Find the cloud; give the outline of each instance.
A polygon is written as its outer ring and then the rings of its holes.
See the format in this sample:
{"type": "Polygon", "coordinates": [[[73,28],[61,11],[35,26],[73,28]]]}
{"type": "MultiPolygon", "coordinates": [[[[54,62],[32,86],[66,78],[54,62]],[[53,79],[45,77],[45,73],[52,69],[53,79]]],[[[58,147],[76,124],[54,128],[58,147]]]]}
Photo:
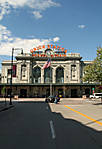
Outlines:
{"type": "Polygon", "coordinates": [[[78,25],[78,28],[82,29],[86,28],[86,25],[78,25]]]}
{"type": "Polygon", "coordinates": [[[36,19],[38,19],[42,18],[42,16],[40,12],[38,11],[34,11],[33,13],[36,19]]]}
{"type": "Polygon", "coordinates": [[[61,39],[59,37],[55,37],[54,39],[53,37],[53,42],[57,42],[61,39]]]}
{"type": "Polygon", "coordinates": [[[25,6],[30,8],[32,12],[32,13],[35,17],[36,18],[40,18],[38,19],[42,18],[42,11],[46,10],[48,8],[52,7],[56,7],[60,6],[60,4],[55,2],[52,0],[0,0],[0,20],[2,20],[4,16],[5,15],[10,13],[12,9],[11,8],[15,9],[20,8],[26,7],[25,6]]]}
{"type": "MultiPolygon", "coordinates": [[[[24,39],[16,37],[13,37],[11,32],[8,30],[7,29],[5,26],[0,25],[0,42],[1,40],[0,45],[0,55],[11,55],[11,52],[12,48],[22,48],[25,50],[23,51],[28,53],[31,51],[29,50],[40,45],[45,45],[43,44],[47,45],[50,44],[54,41],[57,41],[61,39],[58,37],[56,37],[52,39],[38,39],[34,38],[30,39],[24,39]]],[[[17,54],[17,51],[15,51],[15,54],[17,54]]]]}

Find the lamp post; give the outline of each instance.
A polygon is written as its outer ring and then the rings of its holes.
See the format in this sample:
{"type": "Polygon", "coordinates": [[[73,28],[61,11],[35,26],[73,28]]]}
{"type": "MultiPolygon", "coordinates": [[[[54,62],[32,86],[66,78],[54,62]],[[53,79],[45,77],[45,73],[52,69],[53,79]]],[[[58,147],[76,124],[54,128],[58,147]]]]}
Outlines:
{"type": "Polygon", "coordinates": [[[12,48],[12,52],[11,63],[11,74],[10,87],[10,103],[8,104],[12,105],[12,94],[13,96],[12,91],[12,82],[13,70],[13,58],[14,50],[21,50],[21,54],[23,54],[23,49],[21,48],[12,48]]]}

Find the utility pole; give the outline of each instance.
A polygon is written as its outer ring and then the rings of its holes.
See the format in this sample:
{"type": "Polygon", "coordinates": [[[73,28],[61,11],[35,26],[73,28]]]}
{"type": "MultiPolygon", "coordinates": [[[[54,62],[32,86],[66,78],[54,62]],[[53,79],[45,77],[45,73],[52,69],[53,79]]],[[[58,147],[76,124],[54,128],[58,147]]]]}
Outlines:
{"type": "Polygon", "coordinates": [[[23,49],[21,48],[12,48],[12,52],[11,63],[11,73],[10,86],[10,100],[9,104],[12,105],[12,98],[13,94],[12,89],[12,82],[13,70],[13,58],[14,50],[21,50],[21,54],[23,54],[23,49]]]}

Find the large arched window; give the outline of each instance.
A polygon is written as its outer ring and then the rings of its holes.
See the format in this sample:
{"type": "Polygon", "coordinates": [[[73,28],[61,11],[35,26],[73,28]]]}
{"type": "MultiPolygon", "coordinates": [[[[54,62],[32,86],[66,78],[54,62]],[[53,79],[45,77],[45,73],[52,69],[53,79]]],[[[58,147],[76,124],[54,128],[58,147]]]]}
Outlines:
{"type": "Polygon", "coordinates": [[[49,67],[45,69],[44,70],[44,82],[47,83],[53,82],[52,81],[52,69],[53,68],[49,67]]]}
{"type": "Polygon", "coordinates": [[[62,67],[58,67],[56,70],[56,83],[64,83],[64,68],[62,67]]]}
{"type": "Polygon", "coordinates": [[[41,83],[41,68],[37,66],[37,68],[36,66],[33,70],[33,83],[41,83]]]}

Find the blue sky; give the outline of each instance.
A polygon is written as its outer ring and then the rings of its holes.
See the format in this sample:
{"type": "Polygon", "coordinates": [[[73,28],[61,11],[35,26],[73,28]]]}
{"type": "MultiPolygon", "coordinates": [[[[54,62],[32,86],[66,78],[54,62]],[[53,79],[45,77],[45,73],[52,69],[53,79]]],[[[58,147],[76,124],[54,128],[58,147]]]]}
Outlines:
{"type": "Polygon", "coordinates": [[[3,59],[7,59],[7,55],[11,55],[11,49],[14,48],[23,48],[25,52],[29,52],[30,50],[31,49],[39,45],[54,43],[67,49],[70,54],[70,52],[75,53],[80,53],[80,54],[83,58],[83,60],[93,60],[96,56],[96,51],[97,47],[102,45],[102,10],[101,5],[102,7],[102,1],[100,0],[44,0],[0,0],[0,41],[1,39],[0,46],[0,55],[3,55],[3,59]]]}

